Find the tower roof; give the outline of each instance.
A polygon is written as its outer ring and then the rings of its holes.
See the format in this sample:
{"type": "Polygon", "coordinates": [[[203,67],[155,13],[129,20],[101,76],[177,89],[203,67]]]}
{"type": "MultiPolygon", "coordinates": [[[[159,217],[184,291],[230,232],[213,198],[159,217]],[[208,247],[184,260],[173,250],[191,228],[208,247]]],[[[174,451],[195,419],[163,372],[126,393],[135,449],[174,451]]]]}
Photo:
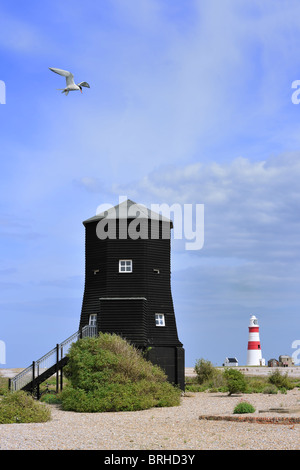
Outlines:
{"type": "Polygon", "coordinates": [[[145,206],[134,202],[129,199],[98,214],[82,222],[85,225],[89,223],[96,222],[104,218],[109,219],[133,219],[137,217],[144,219],[150,219],[158,220],[162,222],[170,223],[170,228],[173,228],[173,224],[171,220],[163,215],[153,211],[149,209],[145,206]]]}

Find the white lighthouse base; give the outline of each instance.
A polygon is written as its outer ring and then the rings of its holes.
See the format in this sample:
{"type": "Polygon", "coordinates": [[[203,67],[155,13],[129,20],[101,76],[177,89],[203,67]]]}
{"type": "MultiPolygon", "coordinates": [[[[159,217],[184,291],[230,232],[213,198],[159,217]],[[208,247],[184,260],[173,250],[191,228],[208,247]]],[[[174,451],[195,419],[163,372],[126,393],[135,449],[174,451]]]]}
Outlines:
{"type": "Polygon", "coordinates": [[[262,355],[261,350],[248,350],[247,357],[247,366],[261,366],[262,364],[262,355]]]}

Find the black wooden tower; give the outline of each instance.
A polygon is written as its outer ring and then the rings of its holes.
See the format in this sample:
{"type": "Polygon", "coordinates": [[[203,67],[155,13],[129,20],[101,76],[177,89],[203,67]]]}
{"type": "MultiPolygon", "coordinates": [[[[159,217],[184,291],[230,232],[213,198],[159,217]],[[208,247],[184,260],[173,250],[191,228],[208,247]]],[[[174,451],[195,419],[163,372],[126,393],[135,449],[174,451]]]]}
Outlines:
{"type": "Polygon", "coordinates": [[[86,231],[85,248],[85,284],[80,324],[80,329],[88,324],[97,325],[98,331],[119,334],[140,349],[147,352],[148,359],[164,369],[170,382],[178,385],[184,390],[184,350],[178,336],[171,290],[170,269],[170,234],[172,227],[172,221],[132,201],[128,200],[112,208],[83,222],[86,231]]]}

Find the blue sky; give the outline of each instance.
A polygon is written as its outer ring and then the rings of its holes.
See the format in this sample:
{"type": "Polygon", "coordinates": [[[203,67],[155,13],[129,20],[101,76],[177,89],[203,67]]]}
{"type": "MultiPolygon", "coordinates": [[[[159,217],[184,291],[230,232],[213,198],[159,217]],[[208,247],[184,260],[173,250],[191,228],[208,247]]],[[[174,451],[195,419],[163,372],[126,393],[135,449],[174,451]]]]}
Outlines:
{"type": "Polygon", "coordinates": [[[263,358],[295,353],[291,343],[300,339],[300,241],[300,106],[292,103],[292,82],[300,79],[300,6],[298,1],[164,0],[37,1],[3,0],[0,6],[0,79],[6,84],[6,104],[0,104],[0,192],[0,221],[1,255],[0,259],[1,317],[0,340],[6,343],[6,367],[25,367],[77,330],[84,287],[84,220],[95,215],[98,206],[104,203],[117,204],[123,195],[141,204],[205,204],[205,243],[201,250],[188,252],[177,239],[172,242],[172,289],[179,335],[186,351],[186,366],[193,366],[201,356],[219,366],[227,356],[236,356],[241,364],[246,363],[249,319],[253,313],[259,320],[263,358]],[[91,88],[65,96],[56,90],[64,85],[64,79],[48,70],[49,66],[73,71],[76,82],[89,81],[91,88]]]}

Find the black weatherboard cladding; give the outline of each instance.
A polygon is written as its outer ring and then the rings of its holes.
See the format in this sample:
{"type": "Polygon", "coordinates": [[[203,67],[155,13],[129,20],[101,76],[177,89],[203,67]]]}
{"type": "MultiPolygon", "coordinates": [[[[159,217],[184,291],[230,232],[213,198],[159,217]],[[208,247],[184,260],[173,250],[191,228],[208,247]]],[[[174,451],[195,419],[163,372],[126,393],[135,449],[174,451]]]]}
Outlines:
{"type": "MultiPolygon", "coordinates": [[[[149,211],[145,212],[143,219],[138,219],[143,227],[143,238],[132,239],[129,235],[124,239],[124,234],[119,238],[119,223],[124,224],[124,220],[120,221],[118,214],[119,205],[114,208],[116,216],[116,238],[110,238],[100,239],[97,235],[97,225],[100,220],[104,220],[106,214],[94,217],[83,222],[86,230],[85,249],[85,285],[80,323],[80,328],[88,324],[90,315],[97,314],[97,325],[99,331],[119,334],[138,347],[148,351],[148,357],[152,362],[161,366],[166,372],[170,381],[184,388],[184,350],[178,338],[176,322],[171,291],[170,270],[170,236],[166,238],[166,233],[170,234],[172,223],[169,219],[152,220],[153,213],[149,211]],[[119,272],[119,260],[132,260],[132,272],[119,272]],[[156,326],[155,313],[164,314],[165,326],[156,326]]],[[[123,205],[126,209],[135,204],[131,201],[126,201],[123,205]]],[[[126,227],[129,227],[134,219],[126,218],[126,227]]]]}

